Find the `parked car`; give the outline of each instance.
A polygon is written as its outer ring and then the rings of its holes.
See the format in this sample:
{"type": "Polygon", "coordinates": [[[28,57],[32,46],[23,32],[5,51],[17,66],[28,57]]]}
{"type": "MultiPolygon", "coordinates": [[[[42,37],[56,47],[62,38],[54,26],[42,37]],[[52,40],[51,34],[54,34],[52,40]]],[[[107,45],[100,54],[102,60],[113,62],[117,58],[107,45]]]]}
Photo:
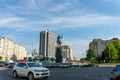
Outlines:
{"type": "Polygon", "coordinates": [[[7,63],[9,64],[5,67],[12,68],[15,66],[15,63],[7,63]]]}
{"type": "Polygon", "coordinates": [[[0,67],[4,67],[4,65],[1,61],[0,63],[0,67]]]}
{"type": "Polygon", "coordinates": [[[113,68],[113,70],[111,72],[110,80],[120,80],[120,64],[119,64],[114,67],[116,68],[113,68]]]}
{"type": "Polygon", "coordinates": [[[7,67],[8,66],[8,62],[4,62],[4,66],[7,67]]]}
{"type": "Polygon", "coordinates": [[[13,71],[13,77],[16,78],[19,76],[29,77],[28,78],[28,80],[33,80],[39,78],[47,79],[50,75],[50,73],[49,69],[42,67],[39,63],[31,62],[22,62],[18,63],[18,64],[14,66],[13,71]]]}
{"type": "Polygon", "coordinates": [[[1,61],[0,63],[2,63],[4,67],[7,67],[9,63],[7,62],[3,62],[1,61]]]}

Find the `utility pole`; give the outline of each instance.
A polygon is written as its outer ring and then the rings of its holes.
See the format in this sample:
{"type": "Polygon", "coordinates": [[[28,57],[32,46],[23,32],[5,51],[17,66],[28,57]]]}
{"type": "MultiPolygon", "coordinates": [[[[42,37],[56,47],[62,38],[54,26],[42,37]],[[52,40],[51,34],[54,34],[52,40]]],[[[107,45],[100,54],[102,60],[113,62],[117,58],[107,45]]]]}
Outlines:
{"type": "Polygon", "coordinates": [[[111,57],[110,52],[110,48],[108,46],[109,52],[109,63],[111,63],[111,57]]]}

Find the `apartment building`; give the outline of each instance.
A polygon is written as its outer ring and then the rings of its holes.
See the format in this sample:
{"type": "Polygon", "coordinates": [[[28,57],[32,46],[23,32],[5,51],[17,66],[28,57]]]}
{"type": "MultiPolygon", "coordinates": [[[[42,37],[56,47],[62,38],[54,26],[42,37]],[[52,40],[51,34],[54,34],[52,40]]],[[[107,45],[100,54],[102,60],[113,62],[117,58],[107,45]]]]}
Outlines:
{"type": "Polygon", "coordinates": [[[97,39],[93,39],[92,42],[89,43],[89,49],[93,50],[96,55],[100,55],[101,57],[102,53],[109,43],[113,40],[119,40],[120,41],[118,38],[112,38],[111,40],[107,40],[97,39]]]}
{"type": "Polygon", "coordinates": [[[13,55],[16,56],[17,60],[22,59],[27,56],[27,52],[25,48],[24,47],[9,39],[7,38],[4,37],[0,38],[0,56],[2,57],[2,61],[10,61],[13,55]]]}
{"type": "Polygon", "coordinates": [[[72,50],[69,46],[65,45],[64,45],[60,47],[62,48],[62,54],[63,62],[65,62],[67,60],[73,60],[72,50]]]}

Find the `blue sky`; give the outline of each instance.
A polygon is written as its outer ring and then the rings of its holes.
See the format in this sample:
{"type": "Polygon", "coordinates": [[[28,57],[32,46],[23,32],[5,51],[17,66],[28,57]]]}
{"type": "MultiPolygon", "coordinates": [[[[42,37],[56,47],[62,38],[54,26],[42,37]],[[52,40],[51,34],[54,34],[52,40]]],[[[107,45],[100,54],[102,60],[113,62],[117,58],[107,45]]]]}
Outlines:
{"type": "Polygon", "coordinates": [[[18,43],[22,45],[26,48],[29,53],[32,52],[32,47],[38,49],[39,43],[39,33],[40,31],[48,29],[56,33],[56,35],[61,34],[63,34],[63,45],[68,45],[72,48],[73,54],[74,56],[79,58],[84,57],[85,57],[85,53],[88,48],[88,44],[95,38],[105,39],[110,39],[114,37],[118,37],[119,39],[120,33],[120,0],[0,0],[0,31],[1,37],[5,36],[18,43]]]}

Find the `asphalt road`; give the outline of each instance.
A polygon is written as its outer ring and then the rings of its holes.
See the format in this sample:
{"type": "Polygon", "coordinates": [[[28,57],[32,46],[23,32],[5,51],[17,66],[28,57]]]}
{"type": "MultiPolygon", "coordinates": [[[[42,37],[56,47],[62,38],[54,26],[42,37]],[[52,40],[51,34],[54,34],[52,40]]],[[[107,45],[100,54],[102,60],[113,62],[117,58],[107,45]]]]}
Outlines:
{"type": "MultiPolygon", "coordinates": [[[[51,73],[51,76],[47,79],[50,80],[109,80],[110,72],[113,68],[114,67],[93,67],[89,68],[61,68],[63,69],[58,68],[54,68],[50,69],[51,73]]],[[[16,79],[14,79],[12,73],[12,69],[11,69],[0,67],[0,80],[27,80],[27,78],[21,77],[20,77],[16,79]]]]}

